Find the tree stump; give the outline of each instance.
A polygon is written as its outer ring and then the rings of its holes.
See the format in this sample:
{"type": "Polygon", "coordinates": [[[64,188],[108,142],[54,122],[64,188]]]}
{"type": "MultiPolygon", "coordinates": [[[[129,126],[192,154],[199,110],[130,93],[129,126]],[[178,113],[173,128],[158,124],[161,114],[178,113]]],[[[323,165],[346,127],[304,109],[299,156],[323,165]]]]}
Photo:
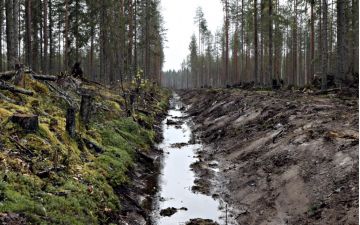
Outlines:
{"type": "Polygon", "coordinates": [[[21,127],[25,130],[30,131],[34,131],[38,130],[39,126],[39,122],[38,117],[37,115],[27,114],[14,114],[11,118],[11,122],[18,124],[21,127]]]}
{"type": "Polygon", "coordinates": [[[80,118],[84,125],[88,124],[91,115],[92,109],[93,98],[92,95],[87,94],[83,94],[82,96],[80,110],[80,118]]]}
{"type": "Polygon", "coordinates": [[[68,133],[70,137],[74,138],[76,133],[76,112],[74,107],[70,107],[67,109],[66,120],[66,130],[68,133]]]}

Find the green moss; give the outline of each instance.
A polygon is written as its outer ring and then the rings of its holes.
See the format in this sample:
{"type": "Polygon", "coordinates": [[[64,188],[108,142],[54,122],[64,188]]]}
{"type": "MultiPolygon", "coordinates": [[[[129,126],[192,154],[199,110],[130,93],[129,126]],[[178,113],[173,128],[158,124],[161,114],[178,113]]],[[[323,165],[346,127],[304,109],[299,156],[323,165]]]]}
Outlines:
{"type": "MultiPolygon", "coordinates": [[[[44,83],[30,80],[26,80],[26,87],[35,91],[35,96],[20,96],[5,92],[1,92],[12,98],[24,103],[22,106],[6,102],[0,102],[0,124],[3,135],[0,135],[0,141],[6,151],[0,151],[0,212],[12,212],[24,214],[30,223],[37,224],[108,224],[106,211],[118,212],[121,208],[121,201],[113,189],[119,185],[131,182],[126,174],[133,164],[136,151],[145,151],[151,148],[156,133],[151,130],[155,121],[156,113],[163,111],[167,108],[169,94],[153,87],[144,86],[144,90],[152,90],[155,94],[155,98],[146,102],[146,107],[154,113],[147,115],[135,112],[135,118],[147,124],[144,128],[131,118],[125,118],[122,110],[124,99],[113,91],[103,88],[95,88],[89,85],[89,88],[100,92],[96,98],[96,106],[100,105],[92,119],[90,124],[86,127],[80,123],[77,116],[77,138],[71,138],[65,130],[65,124],[66,106],[63,101],[56,97],[57,93],[53,94],[44,83]],[[36,133],[26,133],[17,125],[7,120],[14,112],[38,114],[40,122],[39,129],[36,133]],[[104,151],[99,153],[87,148],[82,141],[82,137],[89,139],[101,147],[104,151]],[[49,174],[41,178],[35,174],[51,169],[49,174]],[[26,149],[20,148],[9,137],[16,139],[26,149]]],[[[80,98],[74,94],[74,101],[79,102],[80,98]]]]}

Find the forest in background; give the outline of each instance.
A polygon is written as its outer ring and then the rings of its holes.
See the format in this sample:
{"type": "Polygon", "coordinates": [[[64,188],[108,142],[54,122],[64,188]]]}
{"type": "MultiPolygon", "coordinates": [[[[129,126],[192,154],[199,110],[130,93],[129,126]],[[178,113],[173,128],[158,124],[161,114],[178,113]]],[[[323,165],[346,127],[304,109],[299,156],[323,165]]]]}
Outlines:
{"type": "Polygon", "coordinates": [[[194,18],[194,22],[198,27],[198,32],[192,36],[189,46],[189,55],[183,62],[179,71],[172,70],[164,72],[162,82],[164,86],[175,88],[189,88],[212,87],[239,86],[250,84],[260,87],[267,87],[294,86],[301,87],[313,85],[323,89],[333,86],[349,86],[358,82],[359,58],[358,25],[358,0],[293,0],[289,1],[271,0],[221,0],[223,4],[224,17],[223,27],[214,33],[210,32],[202,9],[199,7],[194,18]]]}
{"type": "Polygon", "coordinates": [[[96,0],[0,0],[0,71],[12,70],[16,64],[27,66],[37,73],[68,74],[75,63],[80,62],[86,78],[103,83],[112,84],[119,81],[130,80],[140,71],[143,78],[159,82],[163,59],[163,39],[164,31],[162,27],[162,20],[159,7],[160,0],[104,0],[100,1],[96,0]]]}

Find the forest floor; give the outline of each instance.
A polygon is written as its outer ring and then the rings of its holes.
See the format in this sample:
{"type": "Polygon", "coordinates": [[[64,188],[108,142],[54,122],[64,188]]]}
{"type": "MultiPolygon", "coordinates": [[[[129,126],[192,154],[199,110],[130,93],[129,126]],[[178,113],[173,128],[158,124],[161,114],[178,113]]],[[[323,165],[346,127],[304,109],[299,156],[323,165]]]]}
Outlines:
{"type": "Polygon", "coordinates": [[[231,214],[239,224],[251,224],[255,225],[268,224],[278,225],[283,224],[358,224],[358,178],[359,135],[358,130],[358,98],[339,94],[318,95],[292,91],[249,91],[232,89],[234,90],[199,90],[179,92],[185,104],[190,105],[188,112],[195,122],[193,129],[207,147],[199,153],[202,159],[197,166],[199,190],[215,197],[219,196],[229,203],[231,214]],[[219,167],[219,175],[215,177],[205,169],[214,166],[219,167]],[[213,165],[215,160],[219,165],[213,165]]]}

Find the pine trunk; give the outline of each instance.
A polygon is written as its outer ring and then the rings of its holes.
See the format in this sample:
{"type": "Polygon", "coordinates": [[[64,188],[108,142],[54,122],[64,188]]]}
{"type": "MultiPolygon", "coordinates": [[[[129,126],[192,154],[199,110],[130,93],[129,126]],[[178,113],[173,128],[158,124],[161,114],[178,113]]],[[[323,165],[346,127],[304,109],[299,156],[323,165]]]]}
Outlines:
{"type": "Polygon", "coordinates": [[[272,0],[269,0],[269,79],[272,80],[273,80],[273,30],[272,25],[273,27],[272,18],[272,0]]]}
{"type": "Polygon", "coordinates": [[[346,78],[346,59],[347,61],[346,52],[346,25],[345,4],[345,0],[338,0],[337,3],[337,55],[337,78],[341,80],[345,80],[346,78]]]}
{"type": "Polygon", "coordinates": [[[46,73],[48,72],[49,64],[48,65],[49,60],[48,55],[48,38],[49,34],[48,25],[48,0],[44,0],[44,6],[43,4],[44,10],[43,8],[44,12],[44,47],[43,49],[44,61],[42,65],[43,65],[43,72],[46,73]]]}
{"type": "Polygon", "coordinates": [[[259,82],[258,73],[258,31],[257,14],[257,0],[254,0],[254,17],[253,21],[254,27],[254,79],[256,84],[260,83],[259,82]]]}
{"type": "Polygon", "coordinates": [[[311,13],[310,24],[311,28],[310,35],[310,72],[309,77],[311,79],[307,79],[310,81],[313,80],[314,76],[314,69],[315,51],[315,18],[314,14],[315,0],[311,0],[311,13]]]}
{"type": "Polygon", "coordinates": [[[327,17],[328,5],[327,0],[322,0],[322,15],[323,13],[322,20],[322,51],[322,83],[321,88],[322,90],[326,90],[327,88],[327,64],[328,60],[327,59],[328,55],[327,46],[328,48],[327,31],[327,17]]]}

